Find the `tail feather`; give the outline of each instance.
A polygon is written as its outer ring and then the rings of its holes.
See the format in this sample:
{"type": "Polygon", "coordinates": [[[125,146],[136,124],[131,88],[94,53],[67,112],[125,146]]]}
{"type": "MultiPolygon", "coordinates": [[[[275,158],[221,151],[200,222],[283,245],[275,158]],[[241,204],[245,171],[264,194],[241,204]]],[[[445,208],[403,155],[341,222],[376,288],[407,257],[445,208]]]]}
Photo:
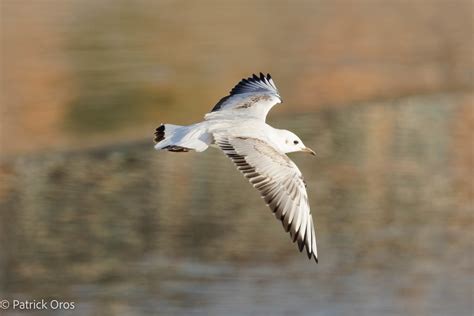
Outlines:
{"type": "Polygon", "coordinates": [[[154,141],[155,143],[159,143],[161,141],[165,139],[165,125],[163,124],[161,124],[156,130],[154,134],[155,136],[154,141]]]}
{"type": "Polygon", "coordinates": [[[170,124],[161,124],[155,131],[155,136],[154,140],[156,144],[154,149],[161,150],[166,150],[174,152],[187,152],[191,150],[200,151],[205,151],[211,142],[212,138],[200,124],[196,124],[188,126],[182,126],[170,124]]]}

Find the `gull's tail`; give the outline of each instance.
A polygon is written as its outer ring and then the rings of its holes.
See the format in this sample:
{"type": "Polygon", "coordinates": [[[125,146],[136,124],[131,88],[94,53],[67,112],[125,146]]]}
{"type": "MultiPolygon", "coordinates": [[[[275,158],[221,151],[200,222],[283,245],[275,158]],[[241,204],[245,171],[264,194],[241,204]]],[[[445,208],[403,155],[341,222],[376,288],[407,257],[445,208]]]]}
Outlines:
{"type": "Polygon", "coordinates": [[[158,127],[155,132],[155,136],[154,140],[157,145],[154,146],[156,150],[166,150],[174,152],[186,152],[193,150],[200,152],[206,150],[212,141],[212,137],[206,130],[203,125],[199,123],[187,126],[182,126],[170,124],[163,124],[158,127]]]}

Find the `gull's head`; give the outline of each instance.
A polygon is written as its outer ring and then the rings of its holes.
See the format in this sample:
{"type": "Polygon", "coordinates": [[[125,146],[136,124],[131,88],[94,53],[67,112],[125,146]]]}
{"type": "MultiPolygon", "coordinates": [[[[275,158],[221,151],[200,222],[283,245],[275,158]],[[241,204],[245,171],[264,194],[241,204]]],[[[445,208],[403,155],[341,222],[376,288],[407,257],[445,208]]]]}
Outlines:
{"type": "Polygon", "coordinates": [[[295,134],[287,130],[278,130],[279,142],[279,146],[281,150],[285,153],[298,152],[304,152],[309,153],[313,155],[316,155],[314,151],[310,148],[306,147],[299,137],[295,134]]]}

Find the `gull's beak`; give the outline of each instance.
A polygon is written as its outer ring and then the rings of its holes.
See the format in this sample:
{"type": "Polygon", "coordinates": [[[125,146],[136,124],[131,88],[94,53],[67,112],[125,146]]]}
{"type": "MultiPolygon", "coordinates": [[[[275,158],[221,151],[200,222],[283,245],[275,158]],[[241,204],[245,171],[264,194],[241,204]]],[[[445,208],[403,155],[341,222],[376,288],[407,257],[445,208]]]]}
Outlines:
{"type": "Polygon", "coordinates": [[[316,153],[311,149],[307,147],[306,146],[305,148],[301,150],[304,152],[306,152],[311,154],[315,156],[316,156],[316,153]]]}

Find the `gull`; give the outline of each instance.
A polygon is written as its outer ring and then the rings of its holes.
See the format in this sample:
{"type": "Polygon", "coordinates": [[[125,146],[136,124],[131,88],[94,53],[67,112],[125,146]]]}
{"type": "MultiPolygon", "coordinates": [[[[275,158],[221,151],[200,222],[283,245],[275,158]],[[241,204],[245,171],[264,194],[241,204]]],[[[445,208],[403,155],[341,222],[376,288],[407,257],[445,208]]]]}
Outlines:
{"type": "Polygon", "coordinates": [[[254,75],[246,79],[242,79],[233,89],[214,106],[210,113],[205,114],[203,121],[192,125],[184,126],[169,124],[162,124],[155,130],[155,150],[175,152],[204,151],[210,146],[219,148],[233,161],[237,168],[259,192],[261,196],[277,218],[282,224],[285,231],[290,233],[291,240],[297,243],[300,253],[305,249],[309,259],[313,258],[318,262],[315,230],[306,191],[306,184],[301,172],[296,165],[286,154],[294,152],[304,152],[315,155],[314,151],[304,145],[298,136],[287,130],[273,128],[265,122],[267,114],[274,105],[283,102],[270,74],[254,75]]]}

